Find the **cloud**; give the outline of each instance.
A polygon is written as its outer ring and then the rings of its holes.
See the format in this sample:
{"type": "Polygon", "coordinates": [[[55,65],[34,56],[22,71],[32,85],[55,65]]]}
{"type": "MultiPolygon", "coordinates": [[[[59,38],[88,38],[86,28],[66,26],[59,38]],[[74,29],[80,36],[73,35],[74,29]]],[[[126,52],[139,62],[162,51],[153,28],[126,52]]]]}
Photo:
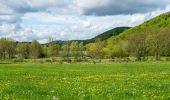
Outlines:
{"type": "Polygon", "coordinates": [[[69,2],[68,1],[70,0],[61,0],[63,1],[59,0],[1,0],[0,7],[1,7],[0,12],[0,22],[7,22],[14,23],[20,20],[20,19],[24,14],[32,12],[46,11],[47,9],[51,7],[58,8],[63,8],[67,6],[69,2]]]}
{"type": "Polygon", "coordinates": [[[74,40],[79,39],[77,40],[87,39],[91,38],[105,31],[116,27],[125,26],[135,26],[140,24],[156,16],[165,12],[170,11],[170,1],[166,0],[163,1],[159,0],[144,0],[142,1],[136,0],[82,0],[1,0],[0,5],[0,37],[6,37],[13,38],[18,41],[30,41],[33,39],[37,39],[42,43],[47,42],[49,36],[54,36],[58,40],[74,40]]]}
{"type": "Polygon", "coordinates": [[[153,11],[156,9],[164,9],[170,2],[169,0],[163,0],[165,1],[159,0],[76,0],[76,3],[75,3],[80,10],[81,8],[81,12],[86,15],[100,15],[98,16],[110,15],[127,14],[141,13],[145,13],[153,11]]]}
{"type": "Polygon", "coordinates": [[[2,0],[1,3],[1,4],[5,5],[9,8],[13,10],[14,12],[21,13],[34,12],[47,9],[49,7],[59,7],[57,8],[61,7],[65,7],[68,3],[68,0],[61,0],[63,1],[59,0],[2,0]]]}

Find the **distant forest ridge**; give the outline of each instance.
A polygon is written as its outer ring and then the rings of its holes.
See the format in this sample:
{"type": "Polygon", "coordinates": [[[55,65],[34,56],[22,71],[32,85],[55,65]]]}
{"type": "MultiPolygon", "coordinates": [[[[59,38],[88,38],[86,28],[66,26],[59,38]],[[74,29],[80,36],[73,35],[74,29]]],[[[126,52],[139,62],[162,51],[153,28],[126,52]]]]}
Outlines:
{"type": "MultiPolygon", "coordinates": [[[[102,33],[93,38],[85,40],[71,40],[69,41],[70,43],[74,41],[75,42],[81,43],[82,41],[84,44],[93,43],[94,43],[97,38],[100,38],[102,40],[100,41],[106,40],[112,37],[112,36],[116,36],[120,34],[126,30],[130,29],[132,27],[118,27],[114,28],[105,32],[102,33]]],[[[66,41],[59,40],[55,41],[59,44],[64,44],[66,41]]]]}

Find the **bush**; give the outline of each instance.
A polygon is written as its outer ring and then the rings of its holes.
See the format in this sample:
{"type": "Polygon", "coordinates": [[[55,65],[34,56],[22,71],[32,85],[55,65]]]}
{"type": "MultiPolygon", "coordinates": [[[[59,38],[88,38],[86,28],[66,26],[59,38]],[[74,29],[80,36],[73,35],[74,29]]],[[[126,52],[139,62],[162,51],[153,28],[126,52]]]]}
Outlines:
{"type": "Polygon", "coordinates": [[[92,60],[93,64],[94,64],[98,63],[94,60],[92,60]]]}
{"type": "Polygon", "coordinates": [[[63,60],[59,60],[59,64],[63,64],[63,60]]]}
{"type": "Polygon", "coordinates": [[[52,60],[50,59],[45,59],[45,62],[48,63],[52,63],[52,60]]]}
{"type": "Polygon", "coordinates": [[[68,59],[65,58],[61,60],[64,62],[71,63],[72,62],[70,58],[68,59]]]}
{"type": "Polygon", "coordinates": [[[22,58],[16,58],[18,59],[13,59],[14,64],[16,62],[24,62],[24,59],[22,58]]]}
{"type": "Polygon", "coordinates": [[[114,59],[109,59],[109,63],[110,61],[111,63],[115,61],[114,59]]]}
{"type": "Polygon", "coordinates": [[[170,57],[166,57],[166,61],[170,61],[170,57]]]}
{"type": "Polygon", "coordinates": [[[37,62],[41,64],[45,63],[45,60],[41,59],[40,58],[37,62]]]}
{"type": "Polygon", "coordinates": [[[53,62],[57,62],[59,61],[55,58],[51,58],[51,61],[53,62]]]}
{"type": "Polygon", "coordinates": [[[79,58],[77,59],[72,59],[73,64],[74,63],[78,62],[82,62],[83,60],[79,58]]]}

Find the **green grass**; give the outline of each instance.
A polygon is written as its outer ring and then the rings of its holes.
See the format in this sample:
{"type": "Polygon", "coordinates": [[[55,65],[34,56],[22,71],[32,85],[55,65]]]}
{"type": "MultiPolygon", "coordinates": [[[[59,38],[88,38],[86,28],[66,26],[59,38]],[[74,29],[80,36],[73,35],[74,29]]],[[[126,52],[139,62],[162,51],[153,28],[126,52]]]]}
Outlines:
{"type": "Polygon", "coordinates": [[[25,100],[29,99],[30,100],[50,100],[54,99],[63,100],[77,100],[81,99],[90,100],[129,100],[127,99],[134,100],[151,100],[149,99],[158,100],[162,100],[160,99],[166,100],[170,99],[170,62],[158,62],[156,63],[128,63],[118,64],[120,63],[113,64],[103,65],[105,64],[93,65],[78,64],[58,65],[50,64],[46,65],[36,64],[5,64],[0,65],[0,99],[13,100],[18,100],[20,99],[25,100]]]}

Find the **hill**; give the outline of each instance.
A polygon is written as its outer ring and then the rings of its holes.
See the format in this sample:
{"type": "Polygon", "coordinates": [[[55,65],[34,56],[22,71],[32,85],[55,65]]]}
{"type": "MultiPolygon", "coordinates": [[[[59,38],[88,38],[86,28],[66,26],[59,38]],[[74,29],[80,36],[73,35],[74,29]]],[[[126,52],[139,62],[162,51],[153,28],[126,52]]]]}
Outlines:
{"type": "MultiPolygon", "coordinates": [[[[74,41],[77,41],[79,43],[83,42],[85,44],[96,42],[94,41],[98,38],[99,38],[103,41],[104,40],[106,40],[112,37],[112,36],[116,36],[125,31],[126,30],[130,29],[130,27],[118,27],[113,29],[112,29],[100,34],[100,35],[97,36],[91,39],[83,40],[73,40],[69,41],[70,43],[74,41]]],[[[67,41],[58,40],[57,43],[59,44],[63,44],[67,41]]]]}
{"type": "Polygon", "coordinates": [[[159,29],[160,31],[170,28],[170,12],[169,12],[162,14],[148,21],[147,21],[140,25],[132,28],[128,30],[125,31],[119,35],[115,37],[115,36],[109,39],[124,40],[130,37],[130,35],[132,35],[137,34],[142,32],[146,34],[146,35],[154,31],[159,29]]]}
{"type": "Polygon", "coordinates": [[[102,41],[107,39],[113,36],[113,37],[118,35],[126,30],[130,29],[130,27],[118,27],[113,29],[112,29],[105,32],[91,39],[88,40],[84,40],[88,43],[95,42],[96,39],[99,38],[102,40],[102,41]]]}

